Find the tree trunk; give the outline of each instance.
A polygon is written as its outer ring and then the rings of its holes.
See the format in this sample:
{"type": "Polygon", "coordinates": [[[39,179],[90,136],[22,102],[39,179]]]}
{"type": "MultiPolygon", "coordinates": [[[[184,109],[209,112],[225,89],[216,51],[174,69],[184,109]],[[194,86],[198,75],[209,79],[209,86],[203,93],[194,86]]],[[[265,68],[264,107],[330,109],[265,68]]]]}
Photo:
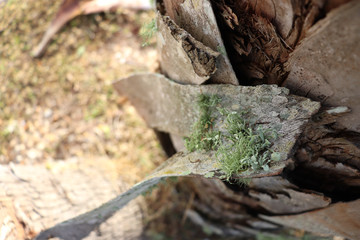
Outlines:
{"type": "MultiPolygon", "coordinates": [[[[164,0],[157,3],[162,15],[168,15],[175,23],[198,41],[218,52],[224,51],[221,62],[216,65],[220,73],[213,76],[211,72],[204,81],[211,83],[238,84],[234,81],[226,82],[235,74],[240,85],[275,84],[289,88],[292,93],[322,102],[322,109],[309,122],[298,140],[292,156],[294,164],[287,166],[280,175],[252,179],[248,186],[240,186],[213,179],[188,179],[182,184],[182,188],[195,193],[192,210],[188,212],[188,217],[198,223],[197,219],[201,216],[213,225],[230,231],[222,231],[248,237],[263,231],[271,232],[284,226],[293,227],[320,234],[337,235],[352,239],[359,239],[360,233],[360,110],[359,106],[360,96],[357,88],[360,82],[360,26],[360,1],[314,1],[310,0],[286,1],[218,0],[206,1],[181,0],[177,1],[164,0]],[[216,20],[222,39],[217,36],[217,30],[211,23],[211,16],[216,16],[216,20]],[[231,62],[225,71],[222,65],[231,62]],[[212,9],[214,14],[207,12],[212,9]]],[[[184,81],[174,67],[169,66],[170,59],[163,56],[168,53],[160,51],[161,71],[174,80],[188,84],[200,84],[189,80],[184,81]]],[[[182,141],[172,134],[173,144],[179,148],[182,141]]]]}

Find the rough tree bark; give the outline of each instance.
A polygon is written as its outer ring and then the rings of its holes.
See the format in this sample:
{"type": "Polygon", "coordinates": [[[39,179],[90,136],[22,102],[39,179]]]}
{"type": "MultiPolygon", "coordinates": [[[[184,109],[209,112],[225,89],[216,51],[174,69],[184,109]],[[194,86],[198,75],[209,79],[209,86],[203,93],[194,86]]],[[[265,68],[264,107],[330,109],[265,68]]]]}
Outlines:
{"type": "MultiPolygon", "coordinates": [[[[239,1],[231,0],[164,0],[157,3],[160,12],[157,19],[161,74],[136,75],[119,81],[115,85],[118,91],[128,96],[151,127],[158,131],[167,152],[171,153],[169,138],[178,152],[184,148],[181,137],[190,135],[192,123],[200,118],[195,102],[196,97],[202,93],[218,95],[221,100],[217,104],[237,115],[247,112],[243,117],[254,120],[254,125],[277,130],[280,136],[267,145],[276,154],[278,161],[268,162],[264,168],[250,168],[233,174],[224,181],[224,171],[219,167],[218,156],[212,151],[177,153],[145,180],[107,203],[89,212],[57,225],[41,233],[36,239],[46,239],[52,235],[65,239],[78,239],[86,235],[128,202],[164,178],[171,176],[201,176],[201,178],[183,180],[182,189],[193,192],[192,208],[186,210],[186,217],[217,235],[233,235],[248,239],[260,232],[269,235],[285,226],[305,230],[319,234],[338,235],[351,239],[360,239],[360,164],[359,93],[355,90],[360,81],[360,24],[360,1],[302,0],[295,1],[279,0],[264,1],[248,0],[239,1]],[[247,186],[231,183],[233,178],[251,178],[247,186]],[[275,83],[279,86],[257,86],[275,83]],[[309,99],[321,102],[321,108],[316,115],[320,104],[309,99]]],[[[219,111],[213,118],[211,128],[224,132],[224,115],[219,111]]]]}
{"type": "MultiPolygon", "coordinates": [[[[0,166],[0,239],[13,240],[32,239],[41,231],[54,225],[55,224],[87,211],[98,206],[128,189],[127,184],[122,181],[117,181],[111,180],[109,172],[97,169],[84,163],[67,161],[68,162],[56,162],[48,164],[48,168],[38,165],[21,165],[13,164],[0,166]]],[[[130,239],[137,239],[142,235],[143,225],[143,213],[141,207],[141,199],[138,199],[105,221],[95,229],[89,233],[89,235],[83,239],[100,239],[104,240],[119,239],[127,240],[130,239]]],[[[87,219],[91,222],[95,219],[87,219]]]]}
{"type": "MultiPolygon", "coordinates": [[[[181,186],[196,193],[191,212],[188,217],[203,226],[206,221],[214,223],[214,232],[230,233],[248,237],[262,231],[270,231],[280,228],[278,224],[322,234],[338,235],[352,239],[359,239],[360,233],[360,120],[359,105],[360,95],[357,89],[360,82],[360,26],[360,1],[300,1],[212,0],[211,4],[227,51],[225,58],[230,60],[240,85],[275,84],[289,88],[292,93],[310,98],[322,103],[322,109],[312,119],[305,128],[294,149],[294,165],[286,167],[280,175],[253,179],[247,187],[231,185],[215,179],[189,179],[181,186]],[[339,107],[331,111],[330,107],[339,107]],[[199,216],[206,220],[199,221],[199,216]]],[[[180,0],[176,1],[164,0],[157,3],[162,15],[168,15],[179,27],[184,29],[197,40],[216,51],[220,51],[217,44],[211,44],[213,36],[207,36],[207,29],[202,22],[212,17],[209,1],[180,0]]],[[[183,81],[176,68],[170,67],[168,61],[161,60],[161,71],[176,81],[189,84],[189,81],[183,81]]],[[[206,83],[222,83],[210,76],[206,83]]],[[[177,137],[172,135],[174,145],[181,146],[177,137]]]]}

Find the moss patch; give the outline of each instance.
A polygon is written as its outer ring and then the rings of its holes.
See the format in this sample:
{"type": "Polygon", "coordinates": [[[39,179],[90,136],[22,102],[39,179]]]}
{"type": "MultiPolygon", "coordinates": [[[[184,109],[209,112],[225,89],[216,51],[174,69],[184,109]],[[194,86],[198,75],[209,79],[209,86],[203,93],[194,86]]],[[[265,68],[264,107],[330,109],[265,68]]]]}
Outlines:
{"type": "Polygon", "coordinates": [[[221,99],[217,96],[199,95],[198,104],[200,111],[200,119],[194,124],[191,136],[185,139],[185,146],[189,152],[205,150],[205,151],[216,150],[216,156],[221,165],[221,169],[225,174],[226,179],[229,180],[233,174],[250,169],[255,170],[263,170],[268,171],[270,162],[279,160],[279,154],[270,150],[272,143],[277,137],[275,131],[270,129],[264,129],[260,126],[256,127],[244,119],[245,112],[236,112],[220,107],[219,103],[221,99]],[[214,126],[215,122],[214,111],[219,112],[221,117],[225,123],[225,128],[221,131],[214,126]]]}
{"type": "Polygon", "coordinates": [[[220,143],[221,134],[220,131],[214,131],[213,126],[215,118],[212,114],[216,106],[220,102],[220,98],[216,96],[200,95],[197,102],[200,112],[200,117],[198,121],[193,125],[192,133],[189,138],[185,138],[185,146],[188,151],[192,152],[198,150],[204,150],[208,151],[211,150],[215,150],[220,143]]]}
{"type": "Polygon", "coordinates": [[[269,164],[271,160],[272,153],[270,149],[272,140],[276,138],[275,132],[269,129],[265,130],[260,127],[256,128],[248,122],[242,118],[242,116],[236,112],[231,112],[223,109],[222,113],[225,117],[226,121],[226,133],[222,134],[223,138],[222,139],[223,144],[217,149],[216,155],[221,164],[221,169],[225,172],[227,180],[235,173],[247,170],[248,169],[269,171],[269,164]]]}

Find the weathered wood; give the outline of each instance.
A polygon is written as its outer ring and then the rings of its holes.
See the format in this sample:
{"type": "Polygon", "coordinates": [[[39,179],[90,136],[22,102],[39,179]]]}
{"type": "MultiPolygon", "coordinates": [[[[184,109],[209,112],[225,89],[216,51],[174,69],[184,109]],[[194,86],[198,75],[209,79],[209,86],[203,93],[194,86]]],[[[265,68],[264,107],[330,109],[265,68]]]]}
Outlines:
{"type": "MultiPolygon", "coordinates": [[[[219,107],[224,107],[240,114],[243,110],[247,111],[246,117],[257,126],[276,130],[279,136],[270,149],[280,153],[282,161],[287,160],[291,155],[291,151],[295,144],[296,140],[308,118],[319,109],[319,104],[297,96],[289,95],[288,89],[267,85],[254,87],[223,85],[207,85],[203,86],[185,85],[178,84],[167,79],[163,76],[158,74],[138,74],[119,81],[114,84],[115,88],[123,95],[127,96],[137,109],[140,114],[151,127],[161,131],[172,133],[181,136],[189,136],[193,125],[199,117],[199,110],[196,104],[199,94],[216,95],[220,97],[219,107]]],[[[215,128],[223,129],[224,116],[216,112],[215,128]]]]}
{"type": "MultiPolygon", "coordinates": [[[[225,184],[217,179],[199,179],[188,181],[182,187],[191,189],[196,195],[193,209],[204,215],[202,220],[195,214],[190,214],[194,222],[205,222],[205,226],[221,222],[227,227],[244,232],[256,234],[257,226],[265,226],[270,222],[258,220],[258,214],[266,215],[268,220],[272,219],[279,224],[307,230],[316,233],[342,236],[353,239],[359,239],[359,205],[358,201],[360,194],[360,143],[358,105],[360,96],[357,91],[359,76],[359,1],[354,1],[335,10],[329,14],[329,10],[347,2],[346,0],[314,1],[252,1],[212,0],[224,39],[230,52],[232,62],[242,84],[280,83],[287,78],[290,70],[289,80],[284,84],[294,93],[322,101],[325,106],[308,124],[298,142],[299,147],[294,157],[294,165],[289,165],[281,175],[252,179],[247,187],[225,184]],[[283,67],[290,55],[287,55],[294,50],[287,68],[283,67]],[[326,14],[326,18],[318,22],[314,28],[310,27],[326,14]],[[328,106],[349,106],[328,110],[328,106]],[[293,214],[288,216],[273,216],[273,215],[293,214]],[[344,203],[333,203],[344,200],[344,203]],[[349,115],[349,107],[353,111],[349,115]]],[[[174,17],[180,8],[178,2],[174,17]]],[[[224,229],[217,224],[215,228],[224,229]]]]}
{"type": "Polygon", "coordinates": [[[210,76],[216,72],[216,59],[219,55],[219,53],[215,51],[194,39],[191,35],[184,30],[180,28],[168,17],[164,17],[158,14],[157,19],[158,33],[157,31],[159,58],[160,56],[160,67],[163,73],[173,80],[186,83],[201,84],[210,78],[210,76]]]}
{"type": "Polygon", "coordinates": [[[332,106],[346,106],[351,109],[351,113],[342,115],[337,121],[351,131],[360,132],[360,95],[357,87],[360,83],[360,24],[360,1],[353,1],[340,7],[329,13],[327,17],[319,22],[309,31],[308,35],[291,55],[287,64],[287,68],[290,72],[288,77],[283,86],[287,87],[295,94],[309,97],[317,101],[321,101],[323,105],[332,106]]]}
{"type": "MultiPolygon", "coordinates": [[[[0,202],[2,215],[0,213],[0,232],[5,239],[14,240],[32,238],[41,231],[67,219],[72,216],[83,213],[105,202],[114,197],[128,188],[124,182],[110,180],[104,172],[82,164],[67,162],[59,162],[57,163],[52,163],[48,169],[43,166],[17,165],[9,165],[11,166],[0,165],[0,202]]],[[[143,214],[140,206],[139,201],[134,201],[116,214],[99,225],[98,230],[91,231],[86,239],[100,239],[104,240],[117,239],[136,239],[142,234],[143,226],[143,214]]],[[[68,231],[66,234],[71,237],[72,232],[68,231]]],[[[87,219],[91,222],[95,219],[87,219]]],[[[67,239],[74,239],[69,236],[67,239]]]]}
{"type": "Polygon", "coordinates": [[[291,227],[301,229],[312,232],[315,232],[330,236],[335,235],[340,235],[347,238],[352,239],[359,239],[360,233],[360,200],[344,203],[338,203],[334,204],[327,208],[296,215],[284,216],[276,216],[272,217],[268,216],[260,216],[269,221],[291,227]]]}
{"type": "MultiPolygon", "coordinates": [[[[247,116],[253,119],[254,124],[261,125],[265,128],[272,128],[277,129],[279,136],[271,147],[274,151],[278,152],[280,157],[279,162],[272,164],[269,171],[249,170],[234,174],[236,178],[269,176],[279,174],[286,165],[287,159],[291,156],[297,134],[301,132],[302,127],[310,116],[318,110],[319,104],[304,98],[289,95],[288,90],[273,86],[244,87],[228,85],[206,86],[183,85],[175,83],[158,74],[143,74],[133,76],[119,81],[115,86],[120,92],[126,89],[126,94],[133,102],[140,112],[150,125],[156,126],[159,130],[176,133],[180,135],[190,133],[192,125],[199,117],[199,112],[194,104],[199,94],[207,94],[218,95],[221,99],[218,105],[239,112],[248,110],[247,116]]],[[[215,177],[224,178],[214,152],[197,152],[185,153],[180,152],[176,154],[156,170],[152,175],[129,190],[103,205],[89,212],[50,228],[40,234],[36,239],[45,239],[49,236],[55,236],[65,239],[73,239],[85,237],[97,226],[112,216],[115,212],[140,194],[146,191],[165,177],[176,176],[196,175],[209,178],[215,177]]],[[[214,128],[223,129],[224,119],[217,119],[214,128]]],[[[218,113],[218,118],[225,117],[218,113]]]]}
{"type": "Polygon", "coordinates": [[[227,56],[226,50],[213,12],[211,4],[209,0],[186,0],[182,1],[164,1],[167,14],[173,19],[175,23],[188,32],[196,39],[212,49],[221,53],[216,62],[217,70],[211,77],[209,81],[211,83],[220,83],[238,85],[238,81],[227,56]]]}

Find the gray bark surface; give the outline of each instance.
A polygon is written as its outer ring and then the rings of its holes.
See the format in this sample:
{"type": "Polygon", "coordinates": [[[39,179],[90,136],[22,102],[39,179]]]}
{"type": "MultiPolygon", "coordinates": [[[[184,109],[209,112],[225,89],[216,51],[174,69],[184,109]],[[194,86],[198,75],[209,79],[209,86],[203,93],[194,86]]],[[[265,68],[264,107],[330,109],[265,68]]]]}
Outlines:
{"type": "Polygon", "coordinates": [[[351,113],[342,115],[338,120],[343,126],[352,131],[360,132],[360,93],[358,88],[360,81],[360,1],[353,1],[336,9],[310,29],[307,36],[290,56],[287,66],[289,72],[289,76],[283,85],[288,88],[295,94],[308,97],[315,100],[320,101],[326,106],[346,106],[351,109],[351,113]]]}
{"type": "MultiPolygon", "coordinates": [[[[61,163],[54,163],[48,170],[45,166],[15,165],[0,165],[0,201],[1,207],[0,214],[1,232],[3,239],[12,240],[10,239],[18,240],[33,237],[41,231],[67,219],[90,210],[113,198],[128,188],[127,184],[121,181],[113,181],[106,177],[105,173],[97,169],[65,162],[61,163]]],[[[97,239],[101,240],[120,239],[137,239],[141,236],[143,227],[143,214],[138,200],[133,202],[99,225],[97,229],[93,229],[85,239],[97,239]]],[[[71,231],[66,231],[66,235],[71,236],[71,231]]],[[[88,219],[89,223],[95,219],[88,219]]],[[[81,239],[68,237],[67,239],[81,239]]]]}
{"type": "MultiPolygon", "coordinates": [[[[211,83],[218,83],[238,85],[238,81],[228,58],[224,44],[209,0],[200,0],[196,1],[188,0],[183,1],[164,1],[169,11],[165,13],[178,25],[189,33],[196,39],[213,50],[221,53],[216,62],[217,70],[211,77],[209,81],[211,83]]],[[[171,45],[166,48],[171,49],[171,45]]],[[[176,79],[182,81],[184,79],[176,79]]]]}
{"type": "MultiPolygon", "coordinates": [[[[127,96],[150,127],[166,132],[175,134],[179,136],[189,136],[192,130],[192,127],[200,116],[199,110],[197,104],[199,95],[203,94],[220,96],[221,100],[219,106],[241,114],[242,110],[247,112],[245,118],[257,126],[261,126],[265,129],[274,129],[278,134],[278,138],[274,143],[271,149],[281,154],[281,161],[289,159],[297,138],[302,131],[302,128],[307,121],[320,107],[319,103],[311,101],[308,99],[290,95],[287,89],[278,87],[274,85],[263,85],[255,87],[224,85],[203,85],[199,86],[178,84],[158,74],[139,74],[116,82],[114,86],[121,94],[127,96]]],[[[216,118],[215,128],[222,130],[224,127],[224,118],[218,113],[214,113],[216,118]]]]}
{"type": "Polygon", "coordinates": [[[176,81],[180,81],[187,83],[201,84],[207,80],[217,71],[216,64],[216,59],[219,55],[219,53],[215,51],[194,39],[191,35],[184,30],[180,28],[168,17],[164,17],[159,14],[157,16],[157,24],[158,30],[157,34],[158,50],[160,57],[160,65],[162,72],[170,78],[176,81]]]}

